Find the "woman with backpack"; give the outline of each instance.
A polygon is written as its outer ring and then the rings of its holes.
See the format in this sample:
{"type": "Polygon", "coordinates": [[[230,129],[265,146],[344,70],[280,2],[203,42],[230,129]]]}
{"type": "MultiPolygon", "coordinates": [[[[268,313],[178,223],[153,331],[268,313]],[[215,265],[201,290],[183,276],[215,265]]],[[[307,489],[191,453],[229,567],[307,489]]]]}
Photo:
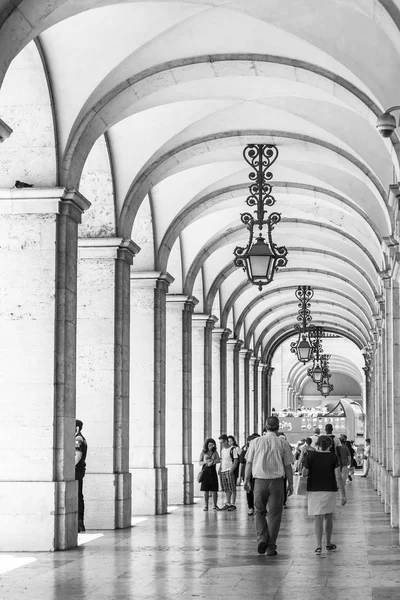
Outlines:
{"type": "Polygon", "coordinates": [[[336,496],[339,488],[341,495],[341,505],[345,505],[347,501],[344,483],[340,471],[340,463],[336,452],[331,452],[332,438],[327,435],[321,435],[318,439],[316,452],[306,454],[303,461],[304,466],[303,471],[303,476],[308,476],[307,485],[308,511],[308,516],[314,516],[315,520],[315,532],[317,544],[315,554],[319,556],[322,552],[322,540],[324,525],[325,521],[326,547],[327,551],[336,550],[336,545],[332,543],[331,539],[333,528],[333,513],[336,507],[336,496]]]}
{"type": "Polygon", "coordinates": [[[235,470],[233,472],[233,477],[235,482],[235,486],[233,490],[232,489],[231,503],[229,507],[229,511],[236,510],[236,504],[235,506],[236,498],[236,485],[239,475],[239,465],[240,467],[239,460],[240,450],[233,435],[228,435],[229,452],[232,463],[233,464],[237,461],[235,470]]]}

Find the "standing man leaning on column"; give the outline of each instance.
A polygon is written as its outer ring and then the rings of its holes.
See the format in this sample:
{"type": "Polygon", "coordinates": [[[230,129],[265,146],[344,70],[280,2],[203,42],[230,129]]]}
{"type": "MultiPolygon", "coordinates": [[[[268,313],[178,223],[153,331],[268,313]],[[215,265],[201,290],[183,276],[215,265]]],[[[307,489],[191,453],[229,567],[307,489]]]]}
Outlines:
{"type": "Polygon", "coordinates": [[[83,485],[83,479],[85,475],[86,466],[87,444],[86,440],[81,432],[83,426],[83,422],[79,420],[76,420],[75,447],[75,478],[78,482],[78,532],[85,532],[84,519],[84,508],[83,485]]]}
{"type": "Polygon", "coordinates": [[[255,525],[258,543],[257,550],[259,554],[276,555],[276,541],[279,532],[283,508],[285,476],[287,480],[287,496],[293,495],[293,472],[292,467],[293,457],[290,446],[283,438],[278,437],[279,420],[276,416],[272,416],[267,419],[266,424],[267,433],[251,442],[246,457],[246,466],[244,488],[247,492],[251,489],[251,478],[254,478],[255,525]]]}

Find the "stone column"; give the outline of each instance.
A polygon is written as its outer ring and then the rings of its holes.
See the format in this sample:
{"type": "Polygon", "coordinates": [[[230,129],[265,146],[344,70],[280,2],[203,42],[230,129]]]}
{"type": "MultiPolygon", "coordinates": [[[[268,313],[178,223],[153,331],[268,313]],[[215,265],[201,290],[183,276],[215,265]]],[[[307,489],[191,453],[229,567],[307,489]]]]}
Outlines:
{"type": "Polygon", "coordinates": [[[221,372],[222,368],[221,363],[221,355],[222,335],[225,330],[221,328],[214,328],[212,331],[212,370],[212,436],[216,441],[221,433],[221,388],[222,387],[221,372]]]}
{"type": "Polygon", "coordinates": [[[192,318],[193,368],[192,413],[192,426],[193,430],[192,451],[193,460],[197,463],[197,461],[206,438],[211,437],[212,429],[212,376],[211,353],[211,344],[212,330],[217,317],[201,314],[193,314],[192,318]]]}
{"type": "Polygon", "coordinates": [[[130,452],[130,472],[132,476],[132,511],[134,515],[149,514],[163,514],[167,513],[168,497],[168,481],[166,465],[165,431],[166,411],[166,298],[169,286],[174,280],[169,274],[157,272],[131,272],[131,335],[130,420],[131,437],[130,452]]]}
{"type": "Polygon", "coordinates": [[[390,278],[384,278],[385,296],[385,303],[386,357],[386,410],[385,414],[386,418],[385,427],[386,473],[385,511],[391,513],[391,481],[393,469],[393,451],[392,430],[393,408],[393,314],[392,291],[392,283],[390,278]]]}
{"type": "Polygon", "coordinates": [[[234,435],[235,422],[234,405],[235,383],[235,349],[237,340],[231,338],[227,340],[226,349],[226,431],[225,433],[234,435]]]}
{"type": "Polygon", "coordinates": [[[391,408],[391,415],[392,427],[391,431],[392,441],[392,472],[391,489],[390,493],[391,497],[391,523],[393,527],[399,527],[400,514],[400,501],[399,497],[400,485],[400,287],[398,279],[398,267],[396,264],[396,278],[393,282],[392,287],[393,329],[393,402],[391,408]]]}
{"type": "MultiPolygon", "coordinates": [[[[228,353],[228,340],[232,330],[226,329],[222,332],[220,344],[220,381],[221,385],[220,392],[220,425],[221,433],[226,433],[228,426],[228,353]]],[[[229,366],[229,373],[233,365],[233,360],[229,366]]]]}
{"type": "Polygon", "coordinates": [[[253,366],[253,425],[253,429],[252,433],[257,432],[261,434],[261,421],[259,407],[259,369],[260,359],[256,358],[250,360],[253,366]]]}
{"type": "Polygon", "coordinates": [[[271,392],[271,380],[275,369],[269,365],[267,365],[266,370],[266,399],[265,408],[264,423],[265,425],[265,421],[271,414],[272,403],[271,392]]]}
{"type": "Polygon", "coordinates": [[[244,353],[244,437],[243,442],[244,444],[250,433],[250,407],[251,387],[252,371],[250,368],[250,361],[252,354],[252,350],[245,350],[244,353]]]}
{"type": "Polygon", "coordinates": [[[244,415],[243,409],[244,407],[244,391],[243,366],[240,354],[243,343],[242,341],[237,341],[234,348],[234,384],[233,403],[234,425],[233,434],[237,443],[240,438],[244,415]]]}
{"type": "Polygon", "coordinates": [[[197,299],[177,294],[169,294],[167,298],[167,329],[166,376],[167,424],[166,437],[169,503],[188,504],[193,502],[192,428],[192,339],[192,329],[191,325],[193,309],[197,303],[197,299]]]}
{"type": "Polygon", "coordinates": [[[77,251],[78,229],[82,214],[91,204],[78,192],[61,189],[22,189],[0,190],[0,254],[1,278],[0,311],[2,367],[0,378],[2,413],[0,443],[2,459],[0,478],[0,492],[2,511],[0,518],[0,551],[45,551],[70,548],[77,544],[77,484],[74,471],[74,451],[76,388],[76,331],[77,251]]]}
{"type": "Polygon", "coordinates": [[[111,529],[131,526],[131,477],[129,471],[129,390],[130,314],[130,267],[139,248],[131,241],[118,238],[79,239],[78,269],[77,382],[77,415],[84,423],[83,432],[87,437],[90,450],[88,455],[86,476],[84,480],[85,524],[88,529],[111,529]]]}
{"type": "Polygon", "coordinates": [[[265,365],[260,361],[258,365],[258,409],[259,419],[261,426],[261,432],[265,425],[264,410],[264,404],[265,382],[265,365]]]}

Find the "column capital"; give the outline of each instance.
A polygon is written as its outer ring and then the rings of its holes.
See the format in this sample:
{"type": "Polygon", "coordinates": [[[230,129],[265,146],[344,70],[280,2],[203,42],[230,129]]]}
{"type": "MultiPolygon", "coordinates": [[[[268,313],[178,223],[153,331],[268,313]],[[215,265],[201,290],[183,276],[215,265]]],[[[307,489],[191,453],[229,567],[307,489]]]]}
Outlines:
{"type": "Polygon", "coordinates": [[[66,190],[62,188],[12,188],[10,189],[0,189],[0,214],[57,214],[69,207],[74,209],[79,216],[91,206],[90,202],[79,192],[75,190],[66,190]]]}
{"type": "Polygon", "coordinates": [[[132,265],[134,256],[140,252],[140,247],[135,244],[132,240],[112,237],[113,238],[80,238],[78,241],[78,254],[79,258],[89,258],[93,259],[98,258],[111,258],[109,259],[123,258],[132,265]]]}
{"type": "Polygon", "coordinates": [[[198,304],[199,300],[194,296],[190,296],[182,294],[168,294],[166,300],[168,304],[179,303],[183,305],[191,304],[193,308],[198,304]]]}
{"type": "Polygon", "coordinates": [[[164,281],[168,286],[174,281],[174,277],[167,272],[153,271],[149,271],[139,272],[130,270],[132,271],[130,275],[131,281],[136,281],[141,282],[145,287],[147,283],[149,286],[155,286],[157,281],[164,281]]]}
{"type": "Polygon", "coordinates": [[[11,134],[13,131],[1,118],[0,120],[0,143],[4,142],[11,134]]]}
{"type": "Polygon", "coordinates": [[[232,332],[229,328],[224,328],[226,329],[221,328],[217,328],[215,329],[214,329],[213,333],[221,332],[221,341],[227,343],[232,332]]]}
{"type": "Polygon", "coordinates": [[[199,313],[194,313],[192,317],[192,322],[195,326],[197,324],[200,326],[207,327],[207,326],[213,328],[216,321],[217,323],[218,319],[217,316],[199,313]]]}

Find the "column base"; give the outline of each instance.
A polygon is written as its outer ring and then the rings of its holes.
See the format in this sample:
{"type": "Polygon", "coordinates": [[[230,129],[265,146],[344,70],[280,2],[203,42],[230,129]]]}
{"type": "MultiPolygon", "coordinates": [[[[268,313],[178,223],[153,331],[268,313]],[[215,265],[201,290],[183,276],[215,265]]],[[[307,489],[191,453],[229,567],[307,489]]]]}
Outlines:
{"type": "Polygon", "coordinates": [[[166,468],[157,469],[153,468],[138,468],[130,470],[132,478],[132,516],[147,515],[166,514],[167,510],[167,494],[168,474],[166,468]]]}
{"type": "Polygon", "coordinates": [[[187,505],[193,504],[194,500],[194,469],[193,464],[184,464],[184,504],[187,505]]]}
{"type": "Polygon", "coordinates": [[[176,504],[180,505],[184,504],[184,490],[185,472],[183,464],[167,464],[168,472],[168,504],[176,504]]]}
{"type": "Polygon", "coordinates": [[[112,473],[87,473],[83,481],[83,491],[85,506],[85,515],[84,519],[86,529],[103,529],[110,530],[118,528],[131,527],[131,477],[130,473],[122,473],[118,474],[112,473]]]}
{"type": "Polygon", "coordinates": [[[0,496],[2,500],[2,513],[0,517],[0,551],[51,551],[71,548],[77,545],[78,522],[77,517],[77,482],[73,480],[61,482],[0,482],[0,496]]]}
{"type": "Polygon", "coordinates": [[[385,488],[384,501],[385,513],[390,514],[391,510],[391,500],[390,485],[392,474],[384,468],[384,482],[385,488]]]}
{"type": "Polygon", "coordinates": [[[392,475],[390,479],[390,500],[391,498],[390,507],[390,521],[393,528],[399,528],[399,509],[400,511],[399,502],[400,478],[392,475]]]}

